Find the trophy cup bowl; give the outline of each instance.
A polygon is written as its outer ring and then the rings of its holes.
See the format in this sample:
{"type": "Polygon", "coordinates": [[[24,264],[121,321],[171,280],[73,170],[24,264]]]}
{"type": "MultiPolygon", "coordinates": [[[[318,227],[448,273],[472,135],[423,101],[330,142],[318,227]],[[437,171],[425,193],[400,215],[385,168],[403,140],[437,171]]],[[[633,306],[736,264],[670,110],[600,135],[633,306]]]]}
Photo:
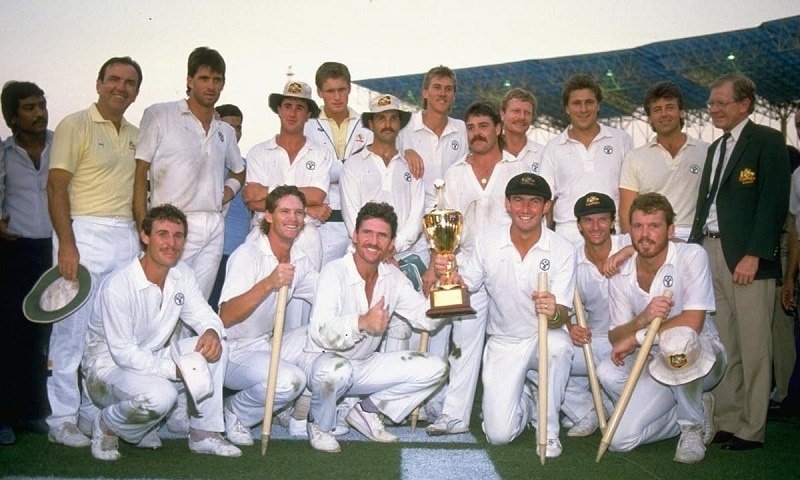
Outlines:
{"type": "MultiPolygon", "coordinates": [[[[432,249],[443,255],[452,254],[459,245],[463,224],[463,217],[460,212],[450,209],[435,209],[423,217],[423,229],[432,249]]],[[[437,280],[437,285],[432,288],[430,294],[431,308],[425,313],[430,317],[434,318],[450,316],[457,316],[475,314],[475,310],[470,307],[465,287],[461,285],[441,285],[437,280]]],[[[450,267],[444,276],[449,278],[450,267]]]]}

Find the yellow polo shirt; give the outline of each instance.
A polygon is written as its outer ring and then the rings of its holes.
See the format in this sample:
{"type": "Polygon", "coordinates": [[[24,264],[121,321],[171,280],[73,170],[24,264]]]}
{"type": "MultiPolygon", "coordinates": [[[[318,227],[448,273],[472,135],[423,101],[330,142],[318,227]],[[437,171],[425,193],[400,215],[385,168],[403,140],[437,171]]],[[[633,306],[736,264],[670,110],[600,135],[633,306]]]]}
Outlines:
{"type": "Polygon", "coordinates": [[[318,118],[322,121],[328,121],[331,128],[332,138],[337,159],[344,158],[345,151],[347,144],[347,137],[350,118],[346,118],[340,125],[335,120],[328,118],[323,108],[318,118]]]}
{"type": "Polygon", "coordinates": [[[50,169],[64,169],[73,175],[68,189],[72,216],[81,216],[116,217],[133,220],[132,204],[135,163],[134,155],[138,133],[138,129],[123,119],[119,133],[111,121],[105,120],[97,109],[94,103],[87,110],[79,111],[64,118],[55,130],[50,155],[50,169]]]}

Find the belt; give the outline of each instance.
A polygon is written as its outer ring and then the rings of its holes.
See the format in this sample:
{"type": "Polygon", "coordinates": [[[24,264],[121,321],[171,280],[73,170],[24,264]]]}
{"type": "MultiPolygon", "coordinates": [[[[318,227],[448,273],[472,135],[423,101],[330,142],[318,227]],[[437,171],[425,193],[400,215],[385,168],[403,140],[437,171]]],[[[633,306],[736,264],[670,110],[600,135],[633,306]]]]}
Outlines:
{"type": "Polygon", "coordinates": [[[722,237],[721,236],[719,232],[712,232],[708,231],[703,234],[708,238],[716,239],[720,239],[722,237]]]}
{"type": "Polygon", "coordinates": [[[343,218],[341,210],[332,210],[327,222],[343,222],[343,218]]]}

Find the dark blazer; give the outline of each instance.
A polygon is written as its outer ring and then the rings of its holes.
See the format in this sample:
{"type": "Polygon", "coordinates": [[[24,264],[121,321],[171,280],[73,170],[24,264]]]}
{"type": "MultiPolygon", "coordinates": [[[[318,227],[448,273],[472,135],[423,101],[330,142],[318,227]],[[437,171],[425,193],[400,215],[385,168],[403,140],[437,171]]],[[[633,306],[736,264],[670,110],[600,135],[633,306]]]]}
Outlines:
{"type": "MultiPolygon", "coordinates": [[[[717,195],[717,212],[722,248],[726,263],[731,273],[744,255],[752,255],[760,258],[756,279],[781,278],[781,269],[778,251],[780,233],[787,214],[791,179],[787,149],[782,135],[777,130],[749,121],[744,127],[723,173],[717,195]]],[[[712,162],[721,138],[708,148],[705,166],[698,193],[697,209],[689,242],[702,243],[704,239],[703,231],[712,199],[707,199],[713,173],[712,162]]]]}

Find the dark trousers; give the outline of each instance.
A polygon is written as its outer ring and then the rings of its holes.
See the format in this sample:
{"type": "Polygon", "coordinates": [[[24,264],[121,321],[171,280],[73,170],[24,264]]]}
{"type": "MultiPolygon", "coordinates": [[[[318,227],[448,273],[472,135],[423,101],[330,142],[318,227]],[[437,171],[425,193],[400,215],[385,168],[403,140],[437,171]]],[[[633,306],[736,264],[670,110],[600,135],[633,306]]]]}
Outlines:
{"type": "Polygon", "coordinates": [[[0,386],[0,424],[14,424],[18,422],[45,418],[49,412],[46,388],[48,350],[51,328],[50,324],[36,324],[29,321],[23,316],[22,305],[24,298],[42,274],[52,266],[52,240],[20,238],[13,241],[0,240],[0,278],[2,282],[0,289],[0,386]]]}

